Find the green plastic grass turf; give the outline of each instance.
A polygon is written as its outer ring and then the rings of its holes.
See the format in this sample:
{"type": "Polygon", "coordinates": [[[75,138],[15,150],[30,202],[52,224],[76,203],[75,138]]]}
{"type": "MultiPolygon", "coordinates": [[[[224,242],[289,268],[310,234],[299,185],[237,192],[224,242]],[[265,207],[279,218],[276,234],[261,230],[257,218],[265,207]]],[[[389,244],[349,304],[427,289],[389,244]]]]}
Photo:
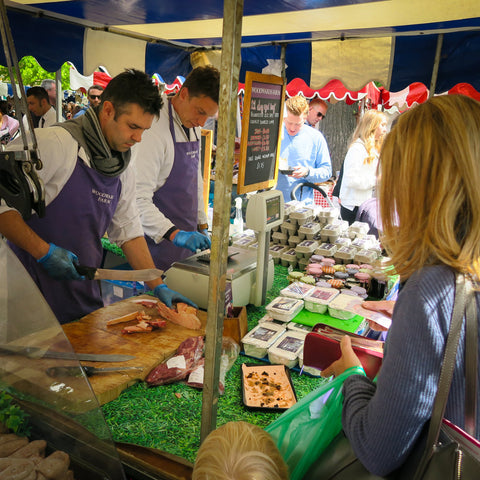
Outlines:
{"type": "MultiPolygon", "coordinates": [[[[200,444],[200,437],[202,398],[202,391],[193,388],[181,383],[155,387],[149,387],[142,381],[127,389],[118,398],[101,407],[107,422],[112,432],[113,440],[117,442],[127,442],[164,451],[181,457],[193,463],[200,444]]],[[[240,373],[242,363],[257,363],[254,359],[240,355],[226,376],[225,383],[225,394],[219,397],[217,413],[217,426],[233,421],[243,420],[264,428],[278,417],[282,412],[252,411],[243,406],[240,373]]],[[[291,376],[298,400],[323,383],[323,379],[291,372],[291,376]]],[[[276,264],[273,287],[267,294],[265,305],[271,302],[288,283],[286,268],[276,264]]],[[[248,305],[247,310],[249,330],[258,324],[258,319],[265,315],[265,308],[248,305]]]]}

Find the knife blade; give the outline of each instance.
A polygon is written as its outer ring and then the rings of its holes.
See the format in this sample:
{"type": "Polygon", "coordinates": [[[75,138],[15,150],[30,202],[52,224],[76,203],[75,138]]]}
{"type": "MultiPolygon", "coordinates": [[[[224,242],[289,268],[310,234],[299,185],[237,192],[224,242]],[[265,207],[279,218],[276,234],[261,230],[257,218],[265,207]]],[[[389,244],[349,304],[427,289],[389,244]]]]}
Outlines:
{"type": "Polygon", "coordinates": [[[75,265],[76,270],[80,275],[84,275],[88,280],[112,280],[135,281],[151,281],[161,277],[165,273],[161,270],[153,268],[151,269],[128,270],[105,269],[80,265],[75,265]]]}
{"type": "Polygon", "coordinates": [[[87,377],[97,374],[128,371],[137,370],[143,370],[143,367],[108,367],[100,368],[81,365],[83,366],[58,366],[47,368],[46,372],[48,376],[53,377],[71,376],[80,377],[82,374],[82,369],[87,377]]]}
{"type": "Polygon", "coordinates": [[[66,359],[86,361],[115,362],[121,362],[131,360],[136,356],[120,354],[91,354],[87,353],[65,352],[43,349],[38,347],[9,345],[0,345],[0,352],[4,352],[8,354],[14,354],[26,356],[30,358],[47,358],[66,359]]]}

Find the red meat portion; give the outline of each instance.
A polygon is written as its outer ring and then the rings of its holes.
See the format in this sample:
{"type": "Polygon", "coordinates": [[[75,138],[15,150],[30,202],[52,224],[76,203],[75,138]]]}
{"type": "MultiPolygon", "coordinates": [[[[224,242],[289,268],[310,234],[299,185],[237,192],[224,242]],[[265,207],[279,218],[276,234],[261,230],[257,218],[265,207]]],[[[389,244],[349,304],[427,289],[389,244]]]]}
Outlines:
{"type": "Polygon", "coordinates": [[[145,381],[150,386],[167,384],[182,380],[188,376],[202,357],[203,354],[204,342],[203,336],[188,337],[178,348],[175,356],[168,361],[157,366],[149,373],[145,381]],[[181,360],[182,356],[185,364],[185,368],[174,367],[170,368],[168,366],[168,362],[170,364],[176,360],[181,360]]]}

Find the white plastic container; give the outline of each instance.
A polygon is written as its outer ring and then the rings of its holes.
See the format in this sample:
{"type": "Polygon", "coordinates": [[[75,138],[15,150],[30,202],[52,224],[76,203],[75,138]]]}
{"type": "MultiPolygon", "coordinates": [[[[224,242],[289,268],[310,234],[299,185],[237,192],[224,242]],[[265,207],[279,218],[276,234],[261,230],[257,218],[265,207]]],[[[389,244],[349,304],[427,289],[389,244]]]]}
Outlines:
{"type": "Polygon", "coordinates": [[[339,217],[340,213],[339,209],[335,207],[323,207],[325,208],[321,208],[317,215],[317,217],[321,223],[326,224],[331,222],[339,217]]]}
{"type": "Polygon", "coordinates": [[[269,314],[275,319],[280,321],[287,322],[291,321],[303,308],[304,304],[303,300],[286,297],[279,296],[274,299],[270,304],[265,307],[268,314],[269,314]]]}
{"type": "Polygon", "coordinates": [[[281,253],[280,258],[282,266],[292,266],[292,268],[295,268],[298,263],[298,260],[296,255],[295,248],[290,248],[285,251],[281,253]]]}
{"type": "Polygon", "coordinates": [[[310,258],[311,256],[315,251],[318,247],[319,245],[316,241],[312,240],[305,240],[301,242],[295,247],[295,253],[296,251],[297,258],[310,258]]]}
{"type": "Polygon", "coordinates": [[[272,257],[275,264],[281,263],[280,262],[280,257],[282,252],[286,251],[288,247],[285,246],[280,244],[275,244],[271,246],[270,245],[269,252],[272,257]]]}
{"type": "Polygon", "coordinates": [[[363,250],[358,250],[355,255],[354,258],[355,263],[364,264],[370,264],[374,262],[378,257],[378,255],[376,251],[365,249],[361,249],[363,250]]]}
{"type": "Polygon", "coordinates": [[[286,326],[287,330],[291,330],[296,331],[307,333],[311,332],[313,330],[313,326],[304,325],[299,323],[294,322],[290,322],[286,324],[286,326]]]}
{"type": "Polygon", "coordinates": [[[267,323],[275,322],[275,320],[270,315],[266,314],[258,320],[258,324],[265,323],[269,324],[267,323]]]}
{"type": "Polygon", "coordinates": [[[274,243],[284,245],[284,246],[287,245],[288,235],[285,233],[281,231],[277,231],[272,233],[272,239],[274,243]]]}
{"type": "Polygon", "coordinates": [[[233,240],[232,245],[237,247],[241,247],[246,248],[251,244],[256,242],[257,241],[255,235],[242,234],[238,236],[236,236],[233,240]]]}
{"type": "Polygon", "coordinates": [[[268,357],[271,364],[282,364],[290,368],[292,368],[296,366],[298,362],[298,358],[299,354],[303,348],[304,343],[307,332],[303,332],[290,330],[287,330],[276,340],[272,346],[268,348],[268,357]]]}
{"type": "Polygon", "coordinates": [[[268,348],[286,331],[285,325],[278,324],[271,322],[262,322],[244,336],[241,341],[244,348],[245,354],[258,358],[262,358],[266,356],[268,348]]]}
{"type": "Polygon", "coordinates": [[[300,239],[300,241],[305,239],[306,238],[308,240],[312,240],[315,234],[320,231],[321,227],[319,223],[315,222],[309,222],[302,225],[298,228],[298,235],[300,239]]]}
{"type": "Polygon", "coordinates": [[[350,225],[350,226],[348,230],[349,234],[353,234],[352,238],[359,237],[359,238],[365,236],[368,232],[370,228],[369,224],[365,222],[355,221],[350,225]]]}
{"type": "Polygon", "coordinates": [[[297,231],[297,226],[296,222],[291,220],[292,219],[288,219],[281,224],[280,227],[281,232],[287,235],[287,237],[293,235],[295,235],[297,231]]]}
{"type": "Polygon", "coordinates": [[[300,299],[304,298],[311,293],[314,287],[311,285],[300,282],[293,282],[286,287],[280,291],[280,295],[286,297],[300,299]]]}
{"type": "Polygon", "coordinates": [[[299,226],[300,226],[306,223],[313,221],[314,217],[314,211],[312,208],[306,207],[300,207],[291,212],[289,217],[291,220],[295,220],[299,226]]]}
{"type": "Polygon", "coordinates": [[[351,264],[357,251],[354,247],[348,246],[343,246],[339,248],[338,248],[334,255],[335,260],[339,263],[347,264],[351,264]]]}
{"type": "Polygon", "coordinates": [[[325,257],[333,257],[337,250],[337,246],[331,243],[323,243],[319,245],[319,247],[313,252],[317,255],[321,255],[325,257]]]}
{"type": "Polygon", "coordinates": [[[328,305],[329,315],[335,318],[343,320],[349,320],[353,318],[356,314],[351,311],[354,305],[362,303],[363,301],[362,297],[357,296],[342,294],[338,294],[328,305]]]}
{"type": "Polygon", "coordinates": [[[305,309],[315,313],[319,313],[324,314],[327,310],[328,304],[339,295],[339,291],[337,289],[333,288],[315,287],[304,299],[305,305],[305,309]]]}

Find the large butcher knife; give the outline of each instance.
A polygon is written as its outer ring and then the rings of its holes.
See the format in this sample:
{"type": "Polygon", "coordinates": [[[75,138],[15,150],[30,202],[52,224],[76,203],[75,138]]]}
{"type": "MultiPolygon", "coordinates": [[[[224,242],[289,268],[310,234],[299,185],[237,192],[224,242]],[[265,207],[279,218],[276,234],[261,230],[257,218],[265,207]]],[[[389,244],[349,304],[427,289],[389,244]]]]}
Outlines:
{"type": "Polygon", "coordinates": [[[151,281],[161,277],[165,273],[161,270],[153,268],[151,269],[129,270],[105,269],[80,265],[75,265],[76,270],[80,275],[84,275],[88,280],[111,280],[134,281],[151,281]]]}
{"type": "Polygon", "coordinates": [[[135,356],[120,354],[93,354],[87,353],[65,352],[43,349],[43,348],[28,346],[7,345],[0,345],[0,353],[23,355],[32,358],[47,358],[68,359],[86,361],[115,362],[119,362],[131,360],[135,358],[135,356]]]}

